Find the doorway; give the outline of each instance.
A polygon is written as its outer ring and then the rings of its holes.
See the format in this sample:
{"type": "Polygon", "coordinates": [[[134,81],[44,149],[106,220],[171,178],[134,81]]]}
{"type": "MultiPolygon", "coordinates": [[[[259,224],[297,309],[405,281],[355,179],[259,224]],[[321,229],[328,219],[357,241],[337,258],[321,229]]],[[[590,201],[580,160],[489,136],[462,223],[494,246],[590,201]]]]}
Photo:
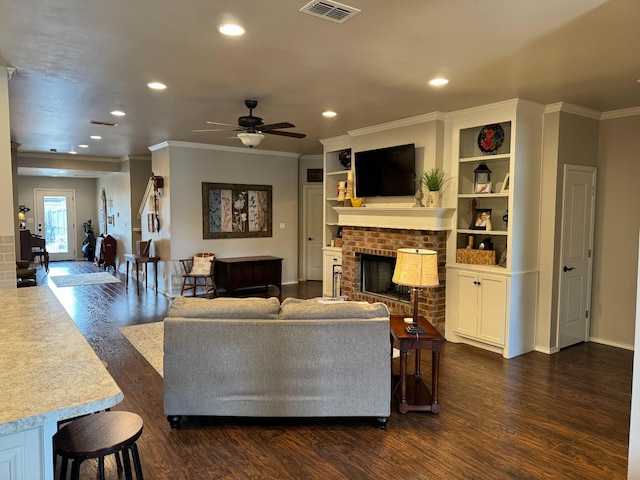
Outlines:
{"type": "Polygon", "coordinates": [[[305,269],[303,277],[307,280],[321,281],[323,277],[322,226],[323,228],[323,191],[322,186],[304,186],[303,207],[303,229],[304,233],[303,256],[305,269]]]}
{"type": "Polygon", "coordinates": [[[589,340],[591,292],[595,206],[596,167],[564,165],[563,202],[559,272],[558,349],[589,340]]]}
{"type": "Polygon", "coordinates": [[[35,232],[31,232],[45,238],[47,251],[51,261],[76,260],[77,240],[75,225],[75,190],[58,190],[34,189],[35,203],[35,232]]]}

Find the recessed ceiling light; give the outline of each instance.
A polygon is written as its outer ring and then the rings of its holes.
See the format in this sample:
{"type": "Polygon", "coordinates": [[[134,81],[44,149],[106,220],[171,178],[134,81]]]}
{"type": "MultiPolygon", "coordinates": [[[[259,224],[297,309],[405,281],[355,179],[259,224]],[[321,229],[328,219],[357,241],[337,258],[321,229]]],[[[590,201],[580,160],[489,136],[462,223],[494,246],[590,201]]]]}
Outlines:
{"type": "Polygon", "coordinates": [[[434,78],[427,83],[432,86],[441,86],[445,85],[449,83],[449,80],[445,78],[439,77],[435,77],[437,78],[434,78]]]}
{"type": "Polygon", "coordinates": [[[77,153],[72,146],[70,150],[68,153],[72,155],[78,154],[77,153]]]}
{"type": "Polygon", "coordinates": [[[337,113],[333,111],[326,111],[321,114],[325,117],[330,118],[336,117],[337,113]]]}
{"type": "Polygon", "coordinates": [[[125,116],[126,114],[125,112],[118,110],[113,110],[115,111],[111,111],[110,113],[115,116],[125,116]]]}
{"type": "Polygon", "coordinates": [[[102,137],[98,135],[93,135],[89,137],[94,140],[98,140],[102,139],[102,137]]]}
{"type": "Polygon", "coordinates": [[[78,147],[81,148],[88,148],[88,145],[84,144],[79,144],[78,147]]]}
{"type": "Polygon", "coordinates": [[[229,36],[239,36],[244,34],[246,30],[242,26],[235,24],[222,24],[217,27],[218,31],[223,34],[229,36]]]}
{"type": "Polygon", "coordinates": [[[160,82],[151,82],[147,84],[148,88],[155,90],[163,90],[167,88],[168,87],[164,84],[160,82]]]}

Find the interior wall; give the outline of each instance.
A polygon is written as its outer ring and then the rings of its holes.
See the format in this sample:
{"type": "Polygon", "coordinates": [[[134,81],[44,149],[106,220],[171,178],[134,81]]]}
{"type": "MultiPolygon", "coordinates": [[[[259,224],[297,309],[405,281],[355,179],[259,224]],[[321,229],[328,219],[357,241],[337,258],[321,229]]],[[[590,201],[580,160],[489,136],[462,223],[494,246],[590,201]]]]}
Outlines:
{"type": "Polygon", "coordinates": [[[8,72],[6,67],[0,66],[0,204],[4,206],[0,211],[0,289],[16,288],[15,252],[17,242],[15,235],[15,227],[17,220],[17,205],[14,209],[14,189],[13,185],[10,132],[8,88],[8,72]]]}
{"type": "Polygon", "coordinates": [[[97,180],[97,195],[96,200],[99,210],[102,204],[102,189],[104,188],[107,200],[107,217],[113,217],[113,224],[104,224],[100,215],[99,228],[96,234],[110,235],[116,239],[117,269],[124,272],[125,266],[124,253],[133,253],[132,239],[131,185],[130,168],[130,161],[123,161],[121,165],[120,172],[104,175],[97,180]]]}
{"type": "MultiPolygon", "coordinates": [[[[353,154],[357,152],[406,144],[414,143],[416,148],[416,174],[420,176],[423,171],[436,167],[445,168],[443,164],[444,136],[444,120],[432,120],[416,124],[386,130],[374,131],[370,133],[354,135],[351,142],[353,154]]],[[[398,204],[413,205],[415,200],[413,196],[403,197],[377,197],[365,199],[365,204],[398,204]]],[[[447,191],[445,189],[443,202],[446,202],[447,191]]],[[[355,161],[354,154],[351,161],[355,161]]],[[[355,194],[357,195],[357,188],[355,194]]]]}
{"type": "Polygon", "coordinates": [[[52,189],[73,190],[75,194],[75,204],[76,214],[75,218],[76,230],[76,259],[83,259],[81,245],[85,238],[82,224],[90,218],[97,236],[98,218],[96,204],[96,180],[91,178],[51,177],[27,176],[18,176],[18,205],[23,204],[32,210],[26,214],[26,228],[37,234],[35,222],[35,204],[34,189],[52,189]]]}
{"type": "Polygon", "coordinates": [[[176,281],[171,279],[172,272],[179,272],[178,259],[189,257],[198,252],[213,252],[219,257],[270,255],[283,258],[282,280],[284,284],[298,282],[298,155],[281,152],[270,152],[244,148],[227,148],[179,142],[170,142],[163,151],[153,150],[152,155],[152,169],[157,175],[166,170],[167,166],[162,164],[168,162],[168,174],[165,178],[165,187],[161,201],[161,222],[165,223],[164,235],[170,235],[170,245],[167,252],[161,255],[168,270],[160,280],[170,292],[176,290],[176,281]],[[271,185],[273,197],[272,210],[272,237],[220,239],[203,239],[203,213],[202,182],[242,184],[271,185]],[[163,161],[161,157],[167,151],[168,155],[163,161]]]}
{"type": "Polygon", "coordinates": [[[637,158],[640,147],[640,116],[606,119],[600,121],[597,190],[593,294],[592,301],[591,337],[596,341],[632,348],[634,339],[638,255],[637,240],[640,227],[640,210],[638,206],[638,179],[640,175],[640,163],[637,158]]]}
{"type": "Polygon", "coordinates": [[[558,221],[543,221],[543,219],[555,219],[558,215],[558,206],[562,196],[558,191],[558,153],[560,112],[553,112],[544,114],[543,127],[542,166],[540,192],[541,203],[540,210],[541,219],[540,223],[539,248],[539,292],[535,344],[537,350],[547,353],[552,353],[552,345],[558,344],[553,340],[557,337],[552,329],[552,319],[557,311],[557,296],[555,280],[556,276],[555,271],[556,260],[555,239],[558,221]]]}

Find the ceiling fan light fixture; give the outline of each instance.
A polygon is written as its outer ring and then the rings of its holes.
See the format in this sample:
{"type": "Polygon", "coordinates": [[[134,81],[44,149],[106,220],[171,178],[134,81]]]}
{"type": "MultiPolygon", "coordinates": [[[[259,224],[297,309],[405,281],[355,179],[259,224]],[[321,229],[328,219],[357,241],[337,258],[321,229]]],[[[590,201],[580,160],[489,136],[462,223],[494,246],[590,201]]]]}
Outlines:
{"type": "Polygon", "coordinates": [[[217,27],[219,32],[225,35],[230,36],[241,36],[246,32],[245,28],[240,25],[236,24],[222,24],[217,27]]]}
{"type": "Polygon", "coordinates": [[[244,133],[238,133],[237,136],[242,142],[246,146],[252,148],[259,145],[264,138],[265,138],[263,134],[259,133],[242,132],[244,133]]]}

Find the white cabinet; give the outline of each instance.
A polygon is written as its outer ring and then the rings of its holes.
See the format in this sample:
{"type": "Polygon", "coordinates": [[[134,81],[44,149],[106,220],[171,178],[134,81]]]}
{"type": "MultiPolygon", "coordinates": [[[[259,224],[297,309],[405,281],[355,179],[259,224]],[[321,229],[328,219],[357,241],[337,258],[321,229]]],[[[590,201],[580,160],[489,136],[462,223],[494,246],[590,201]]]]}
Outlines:
{"type": "Polygon", "coordinates": [[[42,471],[43,465],[41,435],[41,428],[33,428],[27,430],[0,436],[0,479],[7,480],[29,480],[45,478],[52,478],[53,472],[52,466],[47,462],[48,469],[46,473],[42,471]]]}
{"type": "Polygon", "coordinates": [[[455,328],[456,333],[501,347],[504,346],[506,319],[506,311],[508,292],[508,282],[506,277],[492,274],[480,273],[467,270],[454,270],[451,275],[451,282],[447,282],[448,286],[454,287],[458,297],[455,307],[457,320],[455,328]]]}
{"type": "Polygon", "coordinates": [[[327,297],[338,296],[340,295],[341,270],[342,260],[342,252],[341,248],[335,247],[325,247],[323,250],[323,296],[327,297]]]}
{"type": "Polygon", "coordinates": [[[452,232],[447,243],[447,293],[446,338],[454,342],[465,342],[500,353],[507,358],[534,350],[539,245],[541,157],[543,106],[523,100],[513,100],[487,106],[448,114],[445,126],[445,137],[452,140],[445,147],[445,160],[450,162],[453,181],[452,193],[456,207],[452,232]],[[482,139],[497,130],[502,138],[499,147],[484,153],[482,139]],[[474,182],[476,170],[485,166],[491,171],[491,185],[477,186],[474,182]],[[495,262],[491,265],[480,259],[487,253],[479,251],[480,242],[495,251],[495,262]],[[481,212],[490,212],[490,229],[475,223],[481,212]]]}

